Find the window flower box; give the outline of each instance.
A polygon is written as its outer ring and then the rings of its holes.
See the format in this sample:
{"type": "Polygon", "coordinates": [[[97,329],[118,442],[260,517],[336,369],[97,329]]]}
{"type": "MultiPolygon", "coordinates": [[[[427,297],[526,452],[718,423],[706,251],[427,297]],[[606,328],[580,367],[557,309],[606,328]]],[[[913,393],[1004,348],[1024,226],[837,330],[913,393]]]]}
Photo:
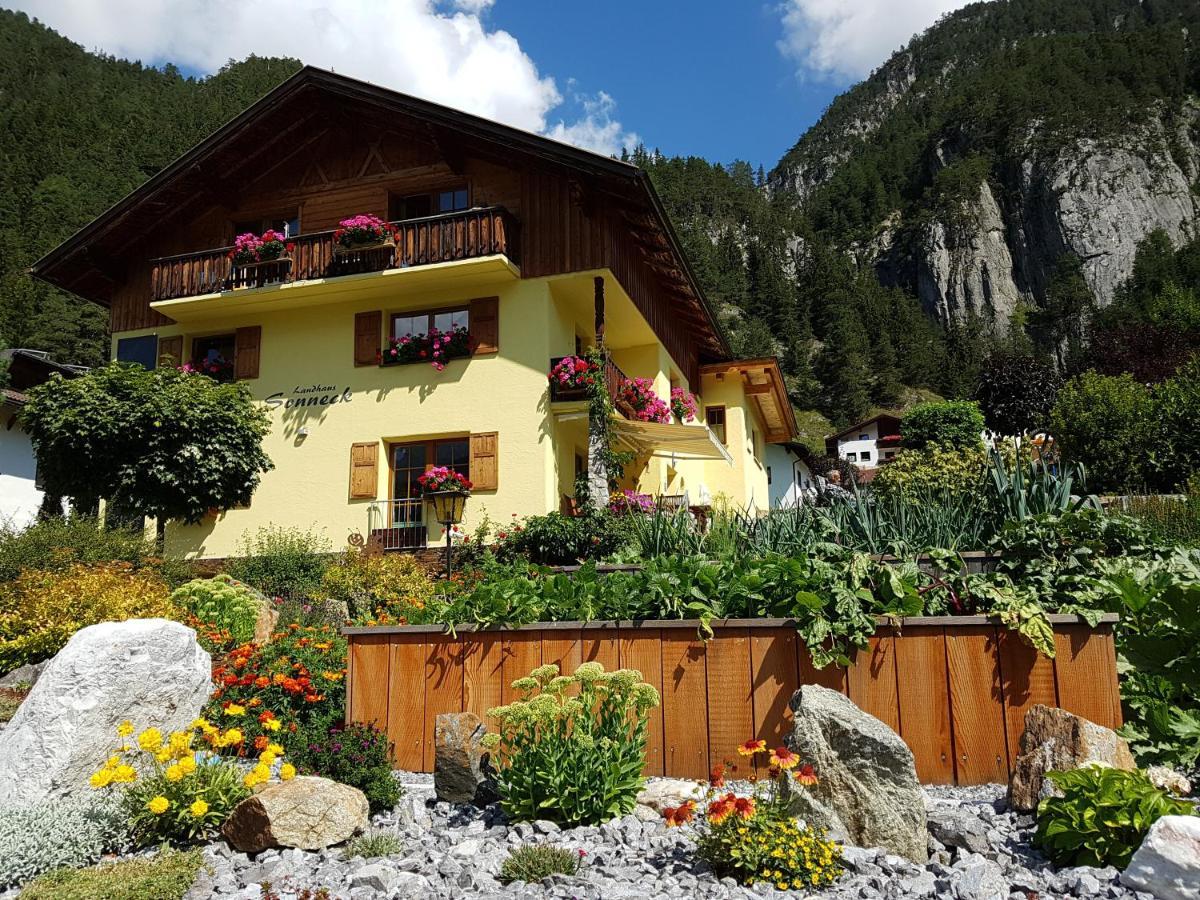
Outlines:
{"type": "Polygon", "coordinates": [[[441,493],[454,493],[469,494],[474,484],[467,478],[455,470],[445,466],[434,466],[416,479],[425,496],[441,493]]]}
{"type": "Polygon", "coordinates": [[[342,255],[380,249],[395,249],[395,227],[374,215],[360,214],[340,221],[339,227],[334,233],[334,255],[342,255]]]}
{"type": "Polygon", "coordinates": [[[470,356],[474,349],[473,342],[467,328],[459,326],[445,333],[433,328],[428,334],[409,334],[389,340],[388,347],[380,353],[380,366],[388,366],[419,362],[428,362],[438,371],[442,370],[448,360],[470,356]]]}
{"type": "Polygon", "coordinates": [[[568,356],[555,361],[548,376],[552,401],[566,401],[587,399],[589,390],[601,376],[601,366],[583,357],[577,356],[568,356]]]}
{"type": "Polygon", "coordinates": [[[671,391],[670,405],[672,413],[676,416],[681,424],[697,419],[697,408],[695,396],[682,388],[674,387],[671,391]]]}

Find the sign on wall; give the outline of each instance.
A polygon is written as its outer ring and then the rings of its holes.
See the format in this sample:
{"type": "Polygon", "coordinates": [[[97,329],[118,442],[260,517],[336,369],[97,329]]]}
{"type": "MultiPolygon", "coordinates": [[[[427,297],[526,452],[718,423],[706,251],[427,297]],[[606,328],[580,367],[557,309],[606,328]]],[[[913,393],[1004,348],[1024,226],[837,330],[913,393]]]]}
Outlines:
{"type": "Polygon", "coordinates": [[[352,392],[349,387],[339,390],[336,386],[330,385],[315,384],[307,387],[295,386],[288,397],[284,392],[277,392],[268,396],[264,402],[273,410],[281,408],[288,409],[300,407],[327,406],[342,403],[349,403],[352,399],[352,392]]]}

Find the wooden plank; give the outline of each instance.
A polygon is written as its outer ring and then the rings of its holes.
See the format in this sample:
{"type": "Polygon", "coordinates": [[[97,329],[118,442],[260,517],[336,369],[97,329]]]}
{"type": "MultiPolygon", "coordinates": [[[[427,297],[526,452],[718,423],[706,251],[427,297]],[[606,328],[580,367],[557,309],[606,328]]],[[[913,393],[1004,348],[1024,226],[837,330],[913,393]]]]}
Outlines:
{"type": "Polygon", "coordinates": [[[541,665],[542,631],[522,631],[505,634],[503,640],[503,664],[502,703],[506,704],[522,697],[521,693],[512,690],[511,685],[514,680],[527,676],[536,668],[541,665]]]}
{"type": "Polygon", "coordinates": [[[660,693],[660,705],[651,710],[648,719],[645,774],[661,776],[665,772],[664,734],[663,674],[661,633],[659,629],[638,629],[621,630],[619,635],[620,657],[622,667],[640,671],[645,682],[653,686],[660,693]]]}
{"type": "Polygon", "coordinates": [[[426,770],[432,770],[434,758],[434,741],[437,716],[444,713],[454,713],[463,711],[464,668],[462,662],[462,647],[457,639],[447,634],[427,636],[425,643],[424,683],[426,691],[423,739],[423,758],[426,770]]]}
{"type": "Polygon", "coordinates": [[[561,674],[572,675],[582,662],[580,639],[580,630],[547,630],[543,632],[542,647],[542,664],[558,664],[561,674]]]}
{"type": "Polygon", "coordinates": [[[1025,714],[1035,705],[1058,706],[1054,661],[1038,652],[1016,632],[1004,627],[998,629],[1001,684],[1005,710],[1006,744],[1011,766],[1019,754],[1020,737],[1024,729],[1025,714]]]}
{"type": "Polygon", "coordinates": [[[813,662],[811,654],[803,640],[797,639],[797,652],[799,667],[798,671],[800,684],[816,684],[848,695],[848,685],[847,670],[843,667],[832,664],[828,665],[823,668],[817,668],[813,662]]]}
{"type": "Polygon", "coordinates": [[[702,779],[708,776],[708,725],[706,683],[706,645],[693,635],[678,631],[664,631],[662,637],[664,728],[664,754],[665,774],[671,777],[702,779]]]}
{"type": "Polygon", "coordinates": [[[751,655],[749,629],[716,629],[706,648],[706,681],[708,732],[708,761],[710,769],[720,763],[738,764],[737,747],[754,734],[753,693],[751,678],[751,655]]]}
{"type": "Polygon", "coordinates": [[[387,725],[389,739],[393,746],[394,767],[411,771],[426,771],[423,755],[425,709],[424,668],[425,654],[424,635],[393,635],[390,643],[389,704],[387,725]]]}
{"type": "Polygon", "coordinates": [[[1009,773],[997,637],[993,625],[947,628],[945,639],[948,670],[956,782],[961,785],[972,784],[1006,783],[1009,773]]]}
{"type": "Polygon", "coordinates": [[[901,736],[913,751],[918,777],[924,783],[953,783],[954,776],[952,731],[950,717],[944,633],[941,627],[924,627],[906,628],[895,643],[901,730],[901,736]]]}
{"type": "Polygon", "coordinates": [[[1111,626],[1100,626],[1094,631],[1084,624],[1055,627],[1056,662],[1055,667],[1059,704],[1063,709],[1106,727],[1117,728],[1121,723],[1116,675],[1115,653],[1112,639],[1111,626]]]}
{"type": "Polygon", "coordinates": [[[351,707],[353,721],[371,724],[384,728],[388,720],[389,676],[389,642],[387,636],[362,636],[355,639],[350,648],[354,673],[351,707]]]}
{"type": "Polygon", "coordinates": [[[782,746],[785,735],[791,731],[792,713],[789,703],[799,684],[798,677],[797,648],[799,638],[793,628],[774,628],[770,629],[752,629],[750,637],[752,677],[754,738],[766,741],[770,748],[782,746]]]}
{"type": "Polygon", "coordinates": [[[888,725],[893,731],[900,732],[900,723],[895,652],[895,636],[889,633],[878,633],[870,639],[869,649],[856,653],[854,664],[847,672],[849,696],[854,703],[866,712],[888,725]]]}
{"type": "Polygon", "coordinates": [[[610,637],[584,637],[581,641],[581,657],[584,662],[595,661],[603,665],[606,671],[614,671],[622,667],[620,661],[620,642],[617,636],[617,632],[613,629],[610,637]]]}
{"type": "Polygon", "coordinates": [[[495,632],[463,633],[463,663],[464,671],[463,708],[487,722],[487,710],[501,705],[503,698],[503,650],[501,637],[495,632]]]}

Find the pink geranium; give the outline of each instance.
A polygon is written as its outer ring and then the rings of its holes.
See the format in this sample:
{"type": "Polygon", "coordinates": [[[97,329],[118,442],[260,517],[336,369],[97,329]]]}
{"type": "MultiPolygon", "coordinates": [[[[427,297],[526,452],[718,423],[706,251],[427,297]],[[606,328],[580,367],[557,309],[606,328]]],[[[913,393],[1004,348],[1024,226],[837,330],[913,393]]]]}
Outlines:
{"type": "Polygon", "coordinates": [[[339,227],[334,233],[334,243],[345,249],[387,242],[394,239],[395,227],[376,216],[369,214],[359,214],[339,221],[339,227]]]}
{"type": "Polygon", "coordinates": [[[627,406],[636,420],[666,424],[671,422],[671,411],[667,404],[654,392],[652,380],[646,378],[624,379],[618,390],[617,401],[627,406]]]}
{"type": "Polygon", "coordinates": [[[471,481],[456,471],[444,466],[438,466],[430,469],[417,479],[420,486],[425,493],[452,491],[467,493],[472,489],[473,485],[471,481]]]}

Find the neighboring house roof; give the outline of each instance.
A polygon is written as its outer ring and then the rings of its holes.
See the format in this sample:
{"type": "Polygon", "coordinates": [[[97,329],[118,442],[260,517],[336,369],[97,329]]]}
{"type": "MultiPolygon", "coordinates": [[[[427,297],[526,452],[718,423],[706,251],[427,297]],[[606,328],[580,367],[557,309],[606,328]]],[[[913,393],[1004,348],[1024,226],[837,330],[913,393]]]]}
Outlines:
{"type": "Polygon", "coordinates": [[[35,276],[102,305],[110,305],[114,288],[137,266],[130,266],[131,249],[152,230],[164,228],[167,218],[199,213],[229,197],[284,154],[304,151],[306,130],[315,129],[322,117],[333,114],[350,121],[355,115],[405,116],[419,123],[439,146],[459,141],[472,152],[504,166],[532,162],[575,179],[581,186],[622,203],[630,227],[645,245],[654,277],[660,279],[678,321],[686,321],[708,359],[729,359],[729,345],[689,266],[678,239],[647,173],[634,165],[454,109],[308,65],[160,171],[35,263],[31,270],[35,276]]]}
{"type": "Polygon", "coordinates": [[[848,435],[860,433],[861,429],[873,423],[878,423],[877,433],[882,437],[899,433],[901,418],[887,413],[881,413],[850,426],[826,437],[826,450],[831,455],[837,455],[837,440],[848,435]]]}
{"type": "Polygon", "coordinates": [[[4,388],[0,388],[0,400],[11,405],[24,405],[28,399],[27,395],[15,390],[4,388]]]}
{"type": "MultiPolygon", "coordinates": [[[[87,371],[86,367],[65,364],[54,361],[47,352],[21,348],[0,351],[0,360],[8,360],[8,382],[14,392],[21,392],[47,381],[52,374],[59,374],[66,378],[72,378],[87,371]]],[[[23,394],[20,402],[25,402],[23,394]]]]}

